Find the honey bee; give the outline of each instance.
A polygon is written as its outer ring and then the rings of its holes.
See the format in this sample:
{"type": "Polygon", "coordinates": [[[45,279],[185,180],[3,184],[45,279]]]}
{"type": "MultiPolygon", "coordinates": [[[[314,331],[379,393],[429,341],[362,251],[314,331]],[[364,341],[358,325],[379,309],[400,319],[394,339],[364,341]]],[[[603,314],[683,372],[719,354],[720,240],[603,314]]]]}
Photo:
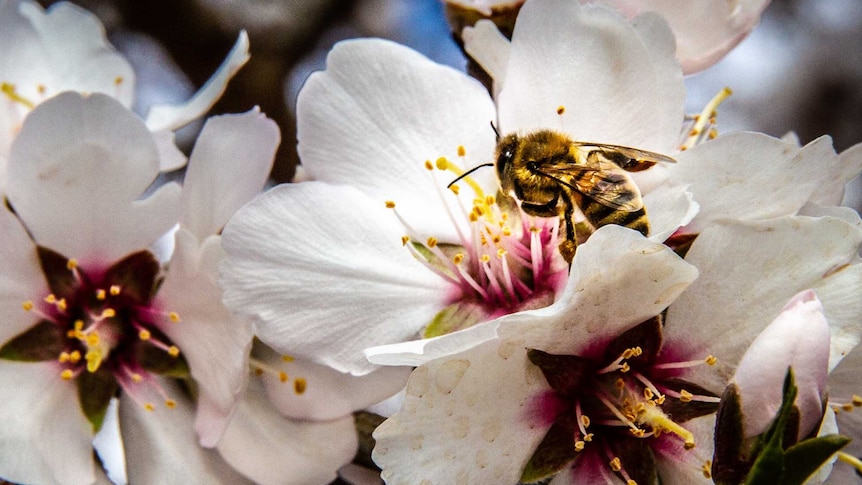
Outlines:
{"type": "Polygon", "coordinates": [[[618,224],[638,231],[646,236],[649,232],[649,223],[639,189],[628,173],[647,169],[659,162],[676,162],[672,158],[656,153],[629,147],[597,143],[575,141],[563,134],[548,130],[542,130],[522,135],[510,134],[498,140],[495,165],[502,191],[520,200],[522,210],[528,214],[540,217],[561,217],[565,226],[565,239],[558,247],[566,262],[571,263],[578,243],[576,231],[575,208],[579,210],[589,224],[595,228],[610,224],[618,224]]]}

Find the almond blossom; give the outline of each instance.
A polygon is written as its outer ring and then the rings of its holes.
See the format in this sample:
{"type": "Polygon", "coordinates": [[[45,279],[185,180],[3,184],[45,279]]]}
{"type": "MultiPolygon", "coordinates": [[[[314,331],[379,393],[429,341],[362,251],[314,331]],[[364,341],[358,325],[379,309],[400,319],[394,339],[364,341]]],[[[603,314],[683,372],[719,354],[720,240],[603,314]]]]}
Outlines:
{"type": "MultiPolygon", "coordinates": [[[[305,172],[314,181],[276,187],[241,210],[225,229],[225,246],[230,256],[222,275],[226,304],[233,310],[254,320],[259,338],[281,352],[311,359],[357,375],[369,372],[378,364],[409,365],[492,338],[494,327],[480,324],[502,315],[547,306],[559,297],[568,271],[557,250],[560,239],[557,218],[541,219],[526,215],[505,196],[499,196],[493,170],[478,171],[448,191],[446,185],[468,169],[493,160],[496,135],[491,122],[501,134],[543,122],[543,127],[568,131],[588,125],[570,122],[570,113],[586,103],[562,75],[577,69],[597,87],[596,101],[588,106],[617,116],[596,117],[590,130],[629,134],[626,144],[652,150],[675,146],[683,115],[681,74],[673,59],[672,36],[657,16],[647,28],[637,29],[608,9],[551,11],[556,2],[529,2],[522,11],[513,46],[523,44],[525,57],[546,52],[532,37],[539,22],[557,16],[561,36],[586,36],[595,43],[618,47],[623,73],[607,69],[607,58],[586,51],[560,51],[559,87],[540,102],[526,91],[500,97],[496,104],[478,82],[449,68],[435,64],[411,50],[386,41],[370,39],[340,42],[328,56],[326,71],[311,75],[298,98],[298,148],[305,172]],[[612,29],[586,28],[607,23],[612,29]],[[627,105],[637,102],[640,109],[629,110],[627,105]],[[633,78],[632,71],[650,74],[633,78]]],[[[683,187],[646,195],[654,238],[661,241],[690,220],[697,209],[683,187]]]]}
{"type": "MultiPolygon", "coordinates": [[[[5,184],[7,159],[10,147],[26,116],[39,104],[64,91],[76,91],[84,94],[103,93],[116,99],[127,108],[131,108],[134,99],[135,77],[129,62],[108,43],[103,27],[95,15],[71,3],[60,2],[45,10],[33,0],[3,0],[0,4],[0,43],[6,47],[0,54],[0,190],[5,184]]],[[[242,31],[234,47],[212,78],[189,100],[179,105],[158,105],[151,108],[146,119],[147,126],[156,133],[162,171],[173,170],[185,164],[185,157],[173,145],[173,131],[202,116],[221,96],[229,80],[249,58],[247,35],[242,31]]]]}
{"type": "Polygon", "coordinates": [[[601,227],[576,253],[566,295],[548,308],[499,318],[499,339],[422,365],[410,376],[403,408],[377,429],[374,458],[388,483],[448,482],[505,483],[531,482],[553,477],[550,483],[708,483],[711,475],[713,425],[718,398],[750,343],[777,316],[788,299],[803,289],[814,288],[823,302],[831,336],[829,364],[832,368],[860,339],[858,292],[862,283],[856,254],[862,239],[857,217],[854,225],[838,218],[794,216],[754,223],[727,222],[710,226],[696,239],[684,261],[675,258],[665,246],[649,242],[632,231],[612,226],[601,227]]]}
{"type": "Polygon", "coordinates": [[[94,483],[97,474],[93,460],[93,435],[101,429],[111,399],[119,395],[121,433],[128,442],[127,468],[131,480],[155,473],[149,456],[133,452],[149,438],[140,430],[161,426],[174,431],[154,436],[167,453],[158,465],[169,471],[184,468],[190,476],[217,476],[194,445],[187,453],[169,452],[173,447],[196,441],[211,448],[219,441],[246,380],[251,336],[250,325],[232,316],[221,303],[221,292],[215,283],[216,265],[223,256],[218,233],[232,212],[263,187],[279,137],[275,124],[257,112],[214,118],[207,123],[192,154],[184,185],[169,183],[148,191],[160,168],[157,144],[145,123],[112,98],[101,94],[64,93],[42,103],[28,115],[10,150],[7,209],[1,211],[4,263],[0,271],[0,312],[5,323],[0,334],[0,373],[4,416],[12,423],[0,432],[0,476],[11,481],[29,483],[94,483]],[[175,240],[167,265],[151,249],[165,236],[175,240]],[[180,380],[196,388],[193,400],[186,384],[177,385],[180,380]]]}

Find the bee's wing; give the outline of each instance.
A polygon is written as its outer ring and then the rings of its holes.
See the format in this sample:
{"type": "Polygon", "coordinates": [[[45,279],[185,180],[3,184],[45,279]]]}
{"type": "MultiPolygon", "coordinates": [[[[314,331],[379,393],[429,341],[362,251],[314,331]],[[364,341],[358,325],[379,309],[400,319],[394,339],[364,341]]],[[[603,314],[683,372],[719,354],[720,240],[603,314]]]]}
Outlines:
{"type": "Polygon", "coordinates": [[[538,172],[553,179],[575,191],[603,205],[619,210],[631,212],[641,209],[643,204],[639,189],[627,172],[614,163],[601,157],[590,156],[588,164],[566,162],[546,163],[537,168],[538,172]]]}
{"type": "Polygon", "coordinates": [[[657,163],[676,163],[676,160],[668,156],[653,152],[625,146],[614,145],[588,142],[572,142],[573,148],[585,154],[601,153],[605,157],[615,163],[623,169],[632,172],[642,171],[651,167],[657,163]]]}

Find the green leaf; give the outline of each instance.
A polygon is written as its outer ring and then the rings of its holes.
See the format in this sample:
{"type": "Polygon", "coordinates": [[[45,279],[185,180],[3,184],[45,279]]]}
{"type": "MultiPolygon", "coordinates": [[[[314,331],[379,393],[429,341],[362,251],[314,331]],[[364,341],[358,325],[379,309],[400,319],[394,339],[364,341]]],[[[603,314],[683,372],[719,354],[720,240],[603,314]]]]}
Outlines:
{"type": "Polygon", "coordinates": [[[10,340],[0,348],[0,358],[14,361],[37,362],[52,360],[56,360],[65,349],[65,336],[63,330],[56,324],[47,320],[42,320],[34,326],[10,340]]]}
{"type": "Polygon", "coordinates": [[[745,485],[770,485],[782,482],[785,473],[786,459],[783,445],[785,440],[788,424],[794,415],[794,403],[798,392],[792,368],[788,368],[784,383],[782,404],[774,421],[763,435],[762,439],[754,449],[754,463],[745,481],[745,485]]]}
{"type": "Polygon", "coordinates": [[[849,443],[851,439],[845,436],[836,434],[832,434],[805,440],[787,449],[785,453],[785,474],[781,485],[800,485],[835,454],[849,443]]]}

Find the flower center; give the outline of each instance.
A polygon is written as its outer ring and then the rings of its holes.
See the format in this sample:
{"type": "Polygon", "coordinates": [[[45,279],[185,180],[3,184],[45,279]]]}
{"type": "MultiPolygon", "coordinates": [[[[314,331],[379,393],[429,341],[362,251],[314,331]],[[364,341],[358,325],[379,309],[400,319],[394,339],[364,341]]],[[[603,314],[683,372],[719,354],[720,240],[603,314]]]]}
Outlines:
{"type": "Polygon", "coordinates": [[[529,360],[541,369],[553,391],[550,395],[543,396],[539,409],[553,417],[553,424],[524,471],[524,481],[532,481],[552,475],[571,462],[574,469],[599,465],[617,475],[628,483],[654,483],[652,476],[655,472],[653,449],[678,449],[690,451],[696,447],[695,436],[681,424],[692,418],[715,412],[720,398],[697,385],[677,378],[681,370],[702,364],[715,365],[714,357],[692,362],[658,362],[659,341],[651,333],[660,331],[660,318],[656,317],[625,333],[596,356],[553,355],[537,350],[528,350],[529,360]],[[624,343],[636,343],[638,335],[646,338],[638,345],[620,347],[624,343]]]}
{"type": "Polygon", "coordinates": [[[167,395],[154,375],[188,376],[188,367],[177,346],[173,344],[162,329],[179,322],[179,314],[160,310],[152,299],[158,285],[159,264],[148,251],[134,253],[104,270],[80,268],[76,260],[67,258],[46,248],[38,248],[41,265],[51,291],[41,299],[23,302],[22,309],[38,316],[38,323],[0,347],[0,358],[30,362],[55,360],[62,380],[76,380],[83,411],[98,430],[107,406],[119,387],[147,410],[155,410],[154,399],[161,399],[166,407],[173,408],[177,403],[167,395]]]}
{"type": "MultiPolygon", "coordinates": [[[[505,314],[550,305],[565,282],[568,267],[556,251],[558,244],[558,218],[536,218],[523,213],[514,200],[504,196],[486,194],[478,183],[468,175],[461,179],[474,196],[471,207],[466,207],[458,196],[462,189],[457,183],[450,186],[451,193],[446,193],[434,170],[451,172],[457,176],[464,175],[464,170],[458,165],[441,156],[435,163],[426,160],[425,167],[431,176],[434,187],[447,208],[450,200],[458,200],[458,213],[447,209],[447,215],[459,237],[457,241],[440,242],[435,236],[423,237],[398,212],[394,201],[387,201],[386,206],[392,209],[405,229],[402,244],[424,265],[450,284],[452,289],[447,305],[426,328],[423,337],[428,338],[456,331],[505,314]]],[[[457,153],[463,158],[465,150],[460,146],[457,153]]]]}

